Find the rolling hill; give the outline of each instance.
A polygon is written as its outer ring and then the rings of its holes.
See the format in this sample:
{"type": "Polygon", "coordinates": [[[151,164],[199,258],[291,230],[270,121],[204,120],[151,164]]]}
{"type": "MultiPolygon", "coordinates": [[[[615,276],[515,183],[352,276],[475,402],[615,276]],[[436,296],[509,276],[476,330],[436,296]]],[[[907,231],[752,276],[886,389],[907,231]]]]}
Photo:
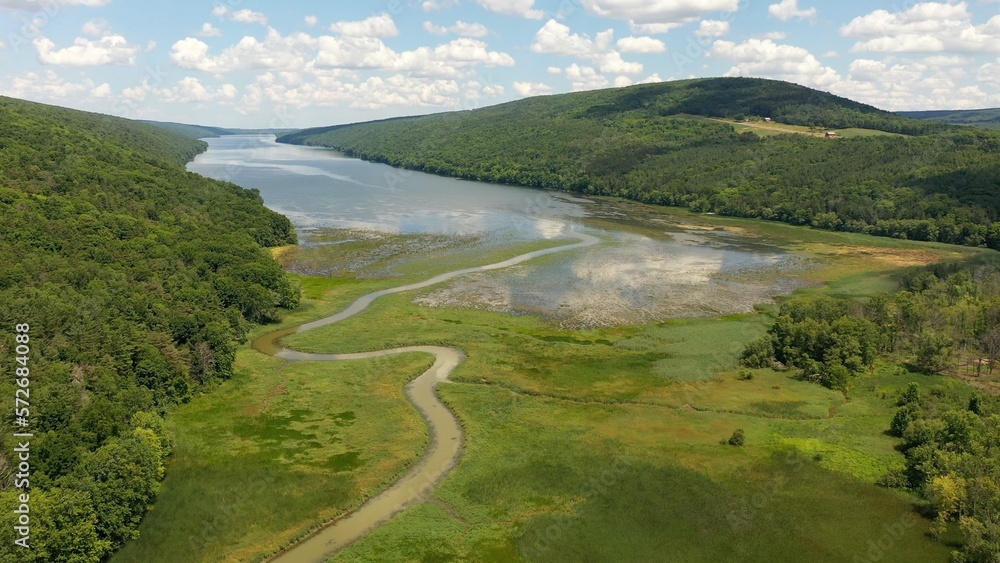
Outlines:
{"type": "Polygon", "coordinates": [[[898,115],[909,118],[927,120],[958,125],[964,125],[988,129],[1000,129],[1000,107],[990,109],[964,110],[911,111],[896,112],[898,115]]]}
{"type": "Polygon", "coordinates": [[[30,433],[30,491],[15,470],[14,418],[3,416],[0,455],[0,561],[99,561],[135,535],[138,524],[154,498],[171,445],[160,418],[171,406],[232,375],[237,341],[244,340],[251,324],[271,321],[279,308],[296,306],[299,294],[263,247],[292,243],[297,239],[288,219],[265,208],[258,193],[184,171],[184,164],[207,145],[178,133],[128,120],[0,97],[0,280],[0,324],[5,327],[0,346],[0,364],[10,376],[0,380],[0,391],[13,402],[16,387],[24,391],[26,427],[17,427],[30,433]],[[30,492],[30,550],[18,548],[15,510],[30,492]],[[14,358],[17,344],[23,345],[23,361],[14,358]]]}
{"type": "Polygon", "coordinates": [[[171,130],[193,139],[213,138],[232,135],[241,135],[268,134],[281,135],[288,134],[295,131],[294,129],[282,128],[284,129],[258,129],[226,128],[170,122],[164,122],[144,120],[140,122],[171,130]]]}
{"type": "Polygon", "coordinates": [[[1000,135],[931,121],[911,119],[826,93],[779,81],[744,78],[709,78],[531,98],[475,110],[308,129],[280,137],[279,142],[331,147],[360,158],[433,173],[470,179],[625,198],[735,216],[764,218],[795,224],[905,238],[1000,248],[1000,135]],[[793,134],[761,135],[705,118],[766,119],[789,125],[827,129],[855,128],[898,135],[861,135],[851,138],[827,139],[793,134]]]}

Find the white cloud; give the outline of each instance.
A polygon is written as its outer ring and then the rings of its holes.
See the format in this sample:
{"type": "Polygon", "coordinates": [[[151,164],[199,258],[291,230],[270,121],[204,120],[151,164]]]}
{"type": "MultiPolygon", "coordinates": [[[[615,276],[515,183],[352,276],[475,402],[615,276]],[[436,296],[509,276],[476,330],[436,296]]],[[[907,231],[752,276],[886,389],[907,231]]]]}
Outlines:
{"type": "Polygon", "coordinates": [[[453,26],[444,26],[436,25],[426,20],[423,25],[424,30],[435,35],[445,35],[450,33],[461,36],[470,37],[484,37],[490,34],[489,29],[484,25],[477,23],[469,23],[458,20],[453,26]]]}
{"type": "Polygon", "coordinates": [[[730,32],[731,26],[730,22],[718,20],[704,20],[700,22],[699,30],[695,31],[695,35],[705,37],[719,37],[727,35],[730,32]]]}
{"type": "Polygon", "coordinates": [[[553,66],[549,66],[546,71],[550,74],[560,74],[562,73],[562,69],[558,67],[553,66]]]}
{"type": "Polygon", "coordinates": [[[201,37],[217,37],[222,35],[222,31],[219,29],[213,26],[213,24],[207,22],[203,23],[202,27],[198,34],[201,37]]]}
{"type": "Polygon", "coordinates": [[[552,92],[552,87],[543,83],[535,82],[514,82],[513,86],[516,92],[523,97],[528,97],[548,94],[552,92]]]}
{"type": "Polygon", "coordinates": [[[918,59],[875,60],[871,59],[859,59],[851,62],[847,79],[834,86],[831,91],[889,110],[936,109],[970,109],[1000,105],[1000,95],[996,88],[1000,83],[991,83],[989,76],[980,73],[976,75],[977,83],[965,85],[958,81],[966,74],[964,67],[970,62],[962,57],[946,56],[932,56],[918,59]],[[988,87],[988,91],[984,91],[983,86],[988,87]]]}
{"type": "Polygon", "coordinates": [[[885,10],[878,10],[856,18],[839,29],[842,36],[859,39],[850,51],[873,53],[882,52],[909,53],[932,52],[976,53],[1000,53],[1000,15],[996,15],[982,25],[974,25],[966,2],[952,3],[925,2],[913,6],[905,11],[892,13],[885,10]]]}
{"type": "Polygon", "coordinates": [[[977,69],[977,77],[978,81],[988,86],[995,91],[1000,91],[1000,58],[997,61],[984,64],[977,69]]]}
{"type": "Polygon", "coordinates": [[[112,97],[113,93],[112,88],[109,83],[106,82],[94,88],[90,91],[90,95],[94,98],[105,99],[112,97]]]}
{"type": "Polygon", "coordinates": [[[184,69],[193,69],[215,73],[223,73],[241,70],[294,69],[303,69],[312,57],[312,53],[317,45],[317,40],[307,34],[296,33],[283,38],[276,30],[270,29],[262,42],[248,35],[237,43],[226,49],[218,56],[211,56],[209,46],[200,40],[189,37],[176,42],[172,47],[170,57],[177,66],[184,69]]]}
{"type": "Polygon", "coordinates": [[[626,76],[617,76],[612,84],[616,87],[625,87],[636,84],[643,84],[663,82],[663,79],[658,74],[654,74],[644,79],[638,81],[634,81],[630,78],[626,76]]]}
{"type": "Polygon", "coordinates": [[[503,90],[498,87],[485,87],[471,81],[460,86],[456,81],[415,77],[398,74],[387,77],[371,77],[363,81],[352,79],[343,81],[338,78],[319,76],[308,82],[286,73],[276,76],[270,72],[258,77],[256,83],[249,85],[236,110],[245,113],[256,113],[264,102],[294,107],[345,107],[370,110],[394,106],[403,107],[425,107],[456,108],[461,106],[463,96],[467,97],[474,91],[478,95],[494,95],[503,90]]]}
{"type": "Polygon", "coordinates": [[[96,40],[77,38],[72,46],[58,49],[53,41],[44,36],[40,36],[34,39],[33,43],[38,53],[39,61],[44,64],[68,66],[134,65],[141,47],[129,44],[123,36],[111,33],[96,40]]]}
{"type": "Polygon", "coordinates": [[[401,71],[412,72],[420,76],[458,78],[465,74],[466,70],[480,64],[487,66],[514,66],[514,60],[508,54],[489,50],[484,42],[467,38],[460,38],[434,48],[421,47],[411,51],[397,52],[387,47],[379,39],[360,41],[331,37],[320,37],[319,42],[319,51],[313,64],[318,68],[363,69],[401,71]]]}
{"type": "Polygon", "coordinates": [[[542,10],[533,9],[535,0],[476,0],[478,4],[489,11],[501,14],[519,16],[531,19],[541,19],[546,15],[542,10]]]}
{"type": "Polygon", "coordinates": [[[317,16],[313,15],[308,15],[303,19],[306,26],[311,28],[316,26],[319,20],[317,16]]]}
{"type": "Polygon", "coordinates": [[[378,37],[364,37],[352,35],[366,30],[378,33],[388,32],[388,26],[341,26],[350,34],[341,36],[328,35],[316,37],[301,32],[283,36],[272,28],[262,41],[249,35],[216,55],[212,54],[209,46],[201,40],[189,37],[177,42],[172,46],[170,57],[178,67],[220,74],[244,70],[277,70],[318,74],[364,69],[377,71],[410,72],[416,76],[458,79],[470,74],[476,66],[514,66],[515,61],[509,54],[490,50],[484,41],[464,37],[433,47],[420,47],[414,50],[397,52],[389,47],[378,37]]]}
{"type": "Polygon", "coordinates": [[[618,40],[617,45],[621,52],[634,53],[664,53],[667,49],[665,43],[660,40],[646,36],[634,37],[625,37],[618,40]]]}
{"type": "Polygon", "coordinates": [[[705,14],[721,11],[736,12],[739,8],[739,0],[581,0],[586,10],[590,13],[601,17],[628,20],[634,33],[663,33],[697,19],[705,14]]]}
{"type": "Polygon", "coordinates": [[[577,91],[598,89],[608,87],[609,81],[607,78],[597,72],[594,68],[587,66],[581,66],[574,63],[565,69],[564,73],[566,77],[571,83],[572,90],[577,91]]]}
{"type": "Polygon", "coordinates": [[[330,30],[344,36],[353,37],[379,38],[384,37],[393,37],[399,35],[399,31],[392,17],[387,13],[383,13],[376,16],[372,16],[364,20],[358,21],[342,21],[334,23],[330,26],[330,30]]]}
{"type": "Polygon", "coordinates": [[[806,19],[814,19],[817,13],[816,7],[801,10],[798,6],[798,0],[782,0],[777,4],[768,5],[768,11],[771,16],[781,21],[787,21],[793,18],[806,19]]]}
{"type": "Polygon", "coordinates": [[[602,72],[621,74],[638,74],[643,72],[643,65],[635,62],[627,62],[622,59],[620,53],[610,48],[613,40],[614,31],[610,29],[600,32],[592,39],[584,35],[572,33],[569,27],[551,18],[536,34],[535,39],[531,46],[532,51],[538,53],[553,54],[578,57],[596,63],[602,72]]]}
{"type": "Polygon", "coordinates": [[[423,29],[429,33],[433,35],[447,35],[449,31],[448,27],[436,25],[429,21],[425,21],[423,25],[423,29]]]}
{"type": "Polygon", "coordinates": [[[787,33],[782,31],[774,31],[770,32],[767,32],[755,38],[762,39],[769,39],[774,41],[783,40],[787,38],[787,33]]]}
{"type": "Polygon", "coordinates": [[[30,72],[23,76],[9,76],[0,81],[0,94],[17,98],[60,103],[87,101],[92,101],[98,97],[103,97],[105,90],[102,85],[98,86],[91,79],[86,79],[78,83],[68,82],[52,70],[45,70],[41,72],[30,72]]]}
{"type": "Polygon", "coordinates": [[[102,37],[109,34],[110,30],[110,25],[106,20],[100,19],[92,19],[83,24],[80,31],[85,35],[97,38],[102,37]]]}
{"type": "Polygon", "coordinates": [[[427,0],[423,2],[422,7],[424,11],[429,11],[445,9],[460,5],[461,0],[427,0]]]}
{"type": "Polygon", "coordinates": [[[840,81],[840,75],[831,68],[823,65],[815,56],[805,49],[789,45],[777,44],[770,40],[751,39],[738,44],[734,42],[719,40],[714,43],[707,56],[714,58],[731,60],[735,63],[725,75],[730,76],[768,77],[824,89],[840,81]]]}
{"type": "Polygon", "coordinates": [[[182,104],[196,102],[212,102],[226,104],[233,104],[238,94],[236,87],[231,84],[225,84],[217,88],[205,87],[198,78],[190,77],[185,77],[172,86],[154,90],[153,93],[158,101],[166,103],[175,103],[182,104]]]}
{"type": "Polygon", "coordinates": [[[249,9],[233,10],[226,6],[222,5],[218,5],[213,9],[212,14],[221,18],[226,18],[239,23],[254,23],[264,25],[268,25],[268,19],[266,15],[262,13],[253,11],[249,9]]]}
{"type": "MultiPolygon", "coordinates": [[[[52,9],[52,3],[35,0],[0,0],[0,10],[21,10],[35,12],[52,9]]],[[[56,4],[59,6],[73,6],[100,7],[109,4],[112,0],[61,0],[56,4]]]]}

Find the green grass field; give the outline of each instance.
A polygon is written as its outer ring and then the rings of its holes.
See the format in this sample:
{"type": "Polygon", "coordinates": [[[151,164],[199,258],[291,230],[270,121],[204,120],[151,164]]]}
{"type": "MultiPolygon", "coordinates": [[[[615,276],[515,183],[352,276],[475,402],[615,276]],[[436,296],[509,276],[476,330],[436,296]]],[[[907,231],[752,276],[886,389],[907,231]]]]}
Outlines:
{"type": "MultiPolygon", "coordinates": [[[[333,561],[856,561],[948,561],[948,546],[925,536],[930,524],[915,515],[913,498],[874,485],[880,475],[903,464],[892,437],[885,435],[899,390],[918,378],[923,386],[959,384],[946,378],[915,375],[885,366],[855,383],[849,397],[771,370],[756,370],[751,381],[736,379],[736,357],[744,344],[766,331],[769,312],[582,331],[561,329],[541,319],[462,308],[425,308],[411,302],[417,293],[383,297],[364,313],[341,323],[290,336],[285,342],[305,351],[351,352],[414,344],[445,344],[462,349],[469,357],[438,392],[461,420],[467,434],[462,461],[427,502],[414,506],[336,556],[333,561]],[[737,429],[744,429],[748,441],[742,448],[722,444],[737,429]]],[[[424,451],[427,430],[403,395],[403,385],[429,364],[430,358],[417,355],[359,362],[286,365],[246,348],[238,357],[239,377],[171,412],[167,419],[177,444],[157,505],[142,523],[141,537],[119,553],[113,561],[257,561],[386,487],[424,451]]],[[[929,260],[973,258],[978,251],[798,228],[777,224],[698,216],[685,212],[670,215],[680,221],[698,220],[784,246],[817,264],[801,274],[815,284],[808,291],[860,297],[893,288],[892,272],[929,260]]],[[[288,327],[335,312],[357,296],[435,272],[500,259],[499,252],[487,257],[460,252],[447,261],[400,269],[395,276],[371,279],[296,277],[304,291],[304,305],[281,323],[288,327]]]]}
{"type": "Polygon", "coordinates": [[[737,121],[732,119],[701,117],[703,116],[683,116],[688,118],[701,119],[731,124],[737,132],[752,132],[762,137],[766,137],[791,133],[823,138],[829,130],[835,132],[839,138],[865,137],[872,136],[905,136],[900,134],[887,132],[873,129],[855,128],[832,129],[826,128],[802,126],[776,122],[752,121],[737,121]]]}

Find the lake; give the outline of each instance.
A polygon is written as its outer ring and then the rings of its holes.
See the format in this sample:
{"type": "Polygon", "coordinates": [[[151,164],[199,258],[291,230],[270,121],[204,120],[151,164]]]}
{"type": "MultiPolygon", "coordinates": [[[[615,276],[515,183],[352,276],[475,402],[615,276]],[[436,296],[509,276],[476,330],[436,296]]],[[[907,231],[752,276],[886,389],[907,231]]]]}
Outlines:
{"type": "Polygon", "coordinates": [[[463,237],[478,236],[495,244],[561,238],[571,229],[600,237],[604,243],[503,270],[464,276],[416,297],[425,306],[468,306],[505,312],[538,314],[570,327],[589,327],[657,321],[669,318],[750,312],[755,305],[798,288],[793,272],[803,267],[799,259],[779,248],[763,245],[738,233],[679,223],[675,218],[657,216],[656,208],[579,197],[560,193],[447,178],[354,159],[330,149],[277,144],[272,136],[230,136],[206,140],[210,148],[187,166],[190,171],[259,190],[267,206],[289,217],[306,245],[322,238],[317,235],[329,229],[463,237]]]}

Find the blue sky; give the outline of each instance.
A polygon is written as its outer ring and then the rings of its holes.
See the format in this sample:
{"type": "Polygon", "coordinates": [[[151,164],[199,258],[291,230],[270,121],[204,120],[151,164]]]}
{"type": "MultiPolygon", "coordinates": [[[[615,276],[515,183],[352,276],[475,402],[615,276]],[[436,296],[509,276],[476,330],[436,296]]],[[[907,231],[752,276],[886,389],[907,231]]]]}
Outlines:
{"type": "Polygon", "coordinates": [[[226,0],[220,2],[125,0],[0,0],[0,94],[132,118],[166,120],[234,127],[305,127],[479,107],[535,95],[703,76],[754,76],[787,80],[893,110],[1000,107],[1000,0],[913,2],[786,0],[395,0],[350,2],[226,0]]]}

